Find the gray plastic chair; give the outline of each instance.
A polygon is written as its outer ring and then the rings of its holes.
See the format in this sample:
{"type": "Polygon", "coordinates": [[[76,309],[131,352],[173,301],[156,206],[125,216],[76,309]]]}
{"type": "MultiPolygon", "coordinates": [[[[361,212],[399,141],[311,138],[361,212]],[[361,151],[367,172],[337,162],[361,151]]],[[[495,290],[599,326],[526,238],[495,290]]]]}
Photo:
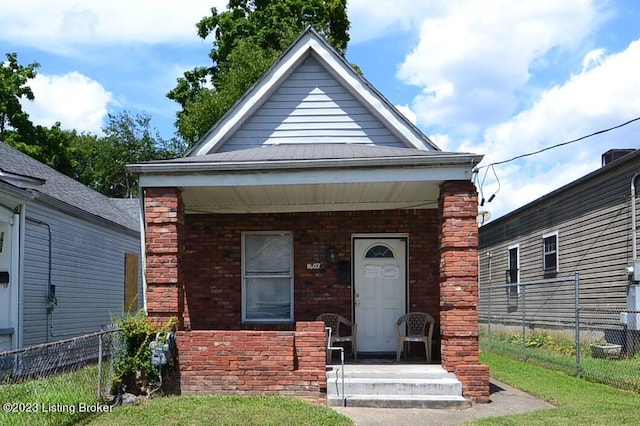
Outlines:
{"type": "Polygon", "coordinates": [[[427,362],[431,363],[431,354],[432,338],[435,321],[431,315],[423,312],[412,312],[404,315],[399,318],[396,323],[397,349],[397,361],[399,361],[403,351],[407,355],[409,347],[407,346],[412,342],[419,342],[424,343],[427,362]],[[403,334],[401,326],[403,323],[406,324],[406,334],[403,334]],[[428,324],[428,330],[425,334],[425,332],[428,324]],[[405,352],[405,344],[407,349],[405,352]]]}

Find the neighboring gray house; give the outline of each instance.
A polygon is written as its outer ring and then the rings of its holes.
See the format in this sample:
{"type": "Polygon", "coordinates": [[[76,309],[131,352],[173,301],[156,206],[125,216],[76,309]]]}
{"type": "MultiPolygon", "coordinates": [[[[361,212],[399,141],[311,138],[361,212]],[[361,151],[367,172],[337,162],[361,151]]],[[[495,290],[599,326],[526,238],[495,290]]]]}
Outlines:
{"type": "MultiPolygon", "coordinates": [[[[574,276],[575,272],[579,273],[581,307],[596,308],[627,309],[627,296],[630,283],[627,270],[633,256],[632,207],[631,187],[634,176],[640,172],[640,150],[610,150],[602,156],[603,167],[481,227],[479,231],[479,281],[481,288],[490,284],[521,283],[574,276]]],[[[547,325],[573,321],[574,307],[573,286],[568,282],[568,294],[561,294],[559,288],[547,286],[545,297],[536,301],[528,300],[526,304],[527,322],[533,325],[547,325]]],[[[522,314],[521,286],[514,285],[492,295],[493,307],[492,316],[499,315],[503,320],[511,317],[515,321],[520,321],[522,314]],[[498,309],[500,297],[508,299],[502,310],[498,309]]],[[[618,314],[607,317],[611,325],[620,321],[618,314]]],[[[487,307],[479,308],[481,316],[486,315],[487,307]]],[[[637,197],[635,203],[638,211],[637,197]]]]}
{"type": "Polygon", "coordinates": [[[138,200],[121,200],[111,199],[85,186],[5,144],[0,142],[0,352],[62,339],[96,331],[112,322],[113,316],[121,314],[125,308],[135,309],[142,306],[142,282],[141,278],[138,200]]]}

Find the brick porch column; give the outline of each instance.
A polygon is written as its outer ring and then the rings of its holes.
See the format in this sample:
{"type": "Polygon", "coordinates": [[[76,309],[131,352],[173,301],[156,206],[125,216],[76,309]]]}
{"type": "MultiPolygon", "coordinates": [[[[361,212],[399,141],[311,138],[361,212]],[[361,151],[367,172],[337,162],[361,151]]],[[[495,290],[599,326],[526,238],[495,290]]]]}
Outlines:
{"type": "Polygon", "coordinates": [[[441,185],[440,194],[441,231],[440,236],[440,316],[442,365],[447,371],[456,373],[463,385],[463,396],[478,402],[489,402],[489,367],[479,364],[478,303],[478,257],[477,194],[473,183],[469,181],[449,181],[441,185]]]}
{"type": "Polygon", "coordinates": [[[184,209],[180,190],[176,188],[147,188],[144,193],[145,227],[146,267],[145,273],[147,285],[146,294],[148,318],[160,325],[164,325],[170,317],[177,317],[180,330],[184,325],[184,301],[182,284],[180,274],[180,257],[183,238],[184,218],[184,209]]]}

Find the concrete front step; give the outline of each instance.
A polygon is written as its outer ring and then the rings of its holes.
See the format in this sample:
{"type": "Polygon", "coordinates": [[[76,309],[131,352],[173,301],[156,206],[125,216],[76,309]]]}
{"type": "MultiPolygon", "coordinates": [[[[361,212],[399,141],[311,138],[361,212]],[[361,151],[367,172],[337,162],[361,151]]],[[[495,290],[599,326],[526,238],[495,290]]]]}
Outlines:
{"type": "MultiPolygon", "coordinates": [[[[410,364],[348,364],[344,366],[344,385],[345,405],[355,407],[416,408],[436,408],[459,409],[467,408],[470,404],[462,395],[462,385],[455,375],[447,372],[440,365],[410,364]]],[[[338,365],[332,365],[327,372],[327,396],[328,404],[332,406],[339,406],[343,405],[342,392],[342,367],[338,365]]]]}
{"type": "MultiPolygon", "coordinates": [[[[441,409],[465,409],[471,406],[470,402],[461,396],[450,395],[444,396],[422,395],[409,396],[405,395],[359,395],[351,396],[347,395],[344,402],[346,407],[396,408],[418,408],[441,409]]],[[[328,405],[336,407],[342,406],[343,402],[341,397],[336,396],[327,397],[328,405]]]]}
{"type": "MultiPolygon", "coordinates": [[[[365,378],[345,377],[344,386],[345,395],[406,395],[410,396],[415,395],[432,395],[436,396],[445,395],[462,395],[462,385],[456,378],[430,379],[365,378]]],[[[328,394],[340,394],[342,385],[340,377],[338,380],[333,379],[327,382],[328,394]]]]}

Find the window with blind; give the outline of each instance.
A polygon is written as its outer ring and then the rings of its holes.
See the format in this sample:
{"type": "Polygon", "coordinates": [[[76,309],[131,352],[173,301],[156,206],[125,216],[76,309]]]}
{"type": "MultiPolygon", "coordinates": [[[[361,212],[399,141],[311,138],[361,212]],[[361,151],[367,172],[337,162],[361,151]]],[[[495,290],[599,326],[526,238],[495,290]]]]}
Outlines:
{"type": "Polygon", "coordinates": [[[242,297],[243,321],[252,322],[288,322],[293,321],[293,253],[292,234],[288,232],[244,232],[242,238],[242,264],[243,274],[242,297]]]}

